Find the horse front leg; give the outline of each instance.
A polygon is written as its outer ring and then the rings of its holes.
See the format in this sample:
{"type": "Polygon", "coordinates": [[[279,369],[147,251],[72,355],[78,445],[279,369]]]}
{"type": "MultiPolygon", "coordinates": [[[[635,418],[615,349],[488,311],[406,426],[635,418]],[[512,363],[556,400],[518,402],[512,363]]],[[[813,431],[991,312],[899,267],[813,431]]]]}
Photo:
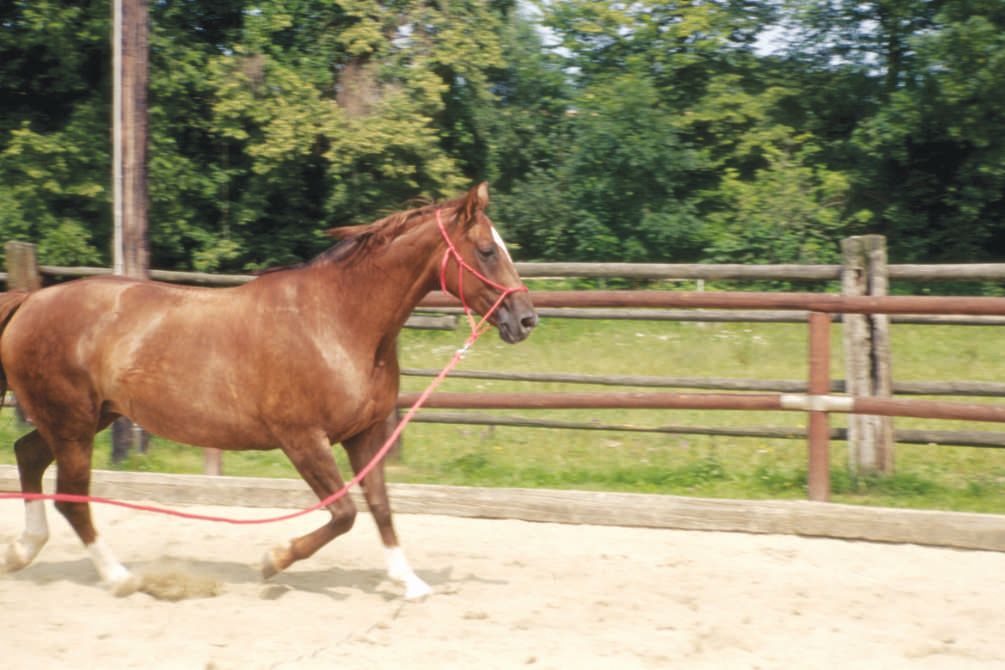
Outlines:
{"type": "MultiPolygon", "coordinates": [[[[386,489],[384,464],[382,461],[364,477],[361,482],[366,503],[373,517],[385,548],[388,578],[405,585],[405,599],[418,599],[430,595],[432,591],[431,587],[414,573],[399,544],[392,520],[392,514],[386,489]]],[[[382,421],[343,442],[353,468],[356,473],[360,472],[373,458],[383,445],[390,433],[386,423],[382,421]]]]}
{"type": "MultiPolygon", "coordinates": [[[[330,541],[352,528],[356,514],[356,508],[349,496],[346,495],[327,506],[332,518],[327,524],[308,534],[291,540],[288,544],[276,547],[266,553],[262,563],[263,578],[267,579],[284,570],[296,561],[309,557],[330,541]]],[[[343,487],[344,483],[332,454],[331,446],[323,432],[302,436],[298,439],[289,439],[281,446],[284,452],[316,495],[322,500],[343,487]]]]}

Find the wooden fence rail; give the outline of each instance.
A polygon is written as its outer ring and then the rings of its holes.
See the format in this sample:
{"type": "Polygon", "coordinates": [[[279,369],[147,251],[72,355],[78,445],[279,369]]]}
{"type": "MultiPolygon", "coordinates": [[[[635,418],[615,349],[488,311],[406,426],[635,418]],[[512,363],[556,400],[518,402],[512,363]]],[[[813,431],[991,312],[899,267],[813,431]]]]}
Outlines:
{"type": "MultiPolygon", "coordinates": [[[[873,412],[913,411],[914,406],[886,405],[883,397],[893,393],[940,393],[938,383],[914,391],[902,384],[893,384],[882,364],[888,355],[888,337],[884,332],[885,322],[1002,325],[1005,321],[1002,299],[957,297],[883,298],[881,309],[877,301],[892,280],[931,281],[999,281],[1005,279],[1005,264],[929,265],[887,265],[884,240],[874,235],[846,240],[844,262],[840,265],[770,265],[517,263],[523,277],[564,277],[623,278],[645,280],[705,280],[841,282],[843,292],[864,294],[859,302],[848,302],[845,296],[816,293],[734,293],[646,291],[534,291],[533,298],[542,315],[561,318],[617,318],[707,321],[768,321],[791,322],[839,319],[845,321],[845,351],[857,352],[846,361],[852,402],[873,412]]],[[[8,243],[8,285],[32,288],[24,283],[109,274],[110,269],[37,265],[31,245],[8,243]]],[[[883,446],[882,418],[861,417],[871,428],[866,430],[850,419],[850,465],[856,469],[883,469],[893,444],[883,446]]],[[[254,275],[228,275],[152,270],[152,279],[212,286],[233,286],[252,280],[254,275]]],[[[441,314],[418,326],[451,328],[458,305],[450,297],[433,293],[420,306],[441,314]]],[[[948,392],[958,395],[999,395],[1002,390],[986,384],[980,392],[959,381],[948,392]]],[[[980,435],[960,432],[957,443],[979,443],[988,447],[994,433],[980,435]]],[[[838,408],[809,407],[813,432],[820,434],[821,417],[838,408]]],[[[839,390],[829,379],[826,387],[811,392],[806,401],[839,390]]],[[[811,382],[790,393],[803,394],[811,382]]],[[[892,429],[887,428],[885,440],[892,440],[892,429]]]]}
{"type": "MultiPolygon", "coordinates": [[[[669,408],[804,411],[808,416],[809,468],[809,497],[815,501],[829,498],[828,444],[831,434],[828,416],[830,412],[887,416],[958,419],[973,421],[1005,421],[1005,405],[981,405],[923,400],[909,400],[851,395],[832,396],[829,373],[831,313],[860,314],[915,313],[926,314],[1005,315],[1005,298],[875,296],[845,296],[810,294],[735,293],[705,293],[657,291],[573,292],[536,292],[532,294],[535,304],[551,306],[736,308],[751,309],[801,309],[809,311],[809,360],[808,393],[778,394],[690,394],[659,392],[585,393],[491,393],[433,394],[425,405],[431,408],[509,409],[630,408],[665,409],[669,408]]],[[[456,301],[450,296],[438,294],[427,297],[423,304],[433,306],[452,306],[456,301]]],[[[415,399],[412,394],[402,394],[399,404],[407,406],[415,399]]]]}
{"type": "MultiPolygon", "coordinates": [[[[804,427],[784,427],[752,426],[741,428],[710,426],[661,424],[642,426],[637,424],[569,421],[547,418],[477,413],[470,410],[459,412],[424,411],[416,415],[412,422],[419,423],[550,429],[555,429],[688,435],[699,435],[769,439],[796,439],[805,438],[806,432],[804,427]]],[[[1005,448],[1005,431],[956,431],[921,429],[896,429],[895,434],[898,443],[930,445],[934,444],[986,448],[1005,448]]],[[[830,440],[843,441],[848,440],[848,431],[844,428],[831,428],[829,435],[830,440]]]]}
{"type": "MultiPolygon", "coordinates": [[[[821,282],[841,280],[842,265],[796,265],[774,264],[757,265],[703,264],[581,263],[517,262],[517,269],[523,278],[616,278],[650,280],[685,280],[792,281],[821,282]]],[[[1005,263],[986,263],[982,264],[889,264],[888,271],[890,280],[929,282],[960,281],[1005,281],[1005,263]]],[[[255,274],[220,274],[184,271],[150,270],[151,278],[161,281],[219,286],[239,285],[255,278],[255,274]]],[[[44,276],[68,279],[111,274],[111,268],[98,267],[39,265],[39,272],[44,276]]],[[[0,274],[0,279],[7,279],[6,275],[0,274]]]]}
{"type": "MultiPolygon", "coordinates": [[[[468,370],[455,370],[450,377],[500,381],[580,384],[606,386],[678,388],[747,391],[772,391],[782,393],[806,392],[807,382],[798,380],[768,380],[741,378],[677,377],[624,375],[584,375],[567,373],[535,372],[507,372],[468,370]]],[[[993,382],[964,382],[895,382],[892,389],[895,393],[904,395],[1005,397],[1005,384],[993,382]]],[[[403,368],[400,373],[405,376],[434,377],[440,371],[430,368],[403,368]]],[[[836,379],[831,381],[831,392],[846,392],[845,380],[836,379]]]]}

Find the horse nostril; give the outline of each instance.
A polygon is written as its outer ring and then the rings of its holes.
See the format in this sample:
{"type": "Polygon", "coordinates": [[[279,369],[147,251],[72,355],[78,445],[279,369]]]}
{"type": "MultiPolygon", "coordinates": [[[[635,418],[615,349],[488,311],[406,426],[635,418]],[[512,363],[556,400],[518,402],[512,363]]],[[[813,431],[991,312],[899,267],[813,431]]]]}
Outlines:
{"type": "Polygon", "coordinates": [[[524,317],[520,321],[521,326],[525,329],[529,330],[535,327],[539,320],[536,312],[524,317]]]}

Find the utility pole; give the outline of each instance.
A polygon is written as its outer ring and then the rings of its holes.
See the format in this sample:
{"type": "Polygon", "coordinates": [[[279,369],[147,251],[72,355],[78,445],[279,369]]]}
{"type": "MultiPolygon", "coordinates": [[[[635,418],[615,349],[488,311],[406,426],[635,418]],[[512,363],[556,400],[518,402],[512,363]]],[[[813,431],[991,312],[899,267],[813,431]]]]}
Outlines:
{"type": "MultiPolygon", "coordinates": [[[[115,274],[141,279],[147,277],[149,272],[148,229],[147,146],[148,142],[147,109],[149,34],[148,0],[113,0],[113,109],[112,113],[113,155],[112,177],[113,185],[113,269],[115,274]]],[[[113,462],[121,461],[132,447],[141,447],[143,440],[140,429],[126,419],[119,419],[113,426],[113,462]]]]}

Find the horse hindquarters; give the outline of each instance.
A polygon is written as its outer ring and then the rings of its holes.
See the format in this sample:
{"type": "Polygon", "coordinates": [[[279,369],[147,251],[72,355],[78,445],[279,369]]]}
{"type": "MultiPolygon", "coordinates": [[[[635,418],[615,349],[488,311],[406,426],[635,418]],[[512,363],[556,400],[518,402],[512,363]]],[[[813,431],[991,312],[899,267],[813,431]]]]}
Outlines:
{"type": "MultiPolygon", "coordinates": [[[[44,501],[25,501],[25,528],[21,536],[10,544],[0,567],[4,571],[11,572],[22,569],[31,563],[48,540],[49,533],[44,501]]],[[[54,459],[48,446],[36,430],[15,441],[15,450],[22,493],[42,493],[42,474],[54,459]]],[[[0,352],[2,352],[3,334],[9,322],[28,296],[27,292],[0,292],[0,352]]],[[[6,399],[7,379],[0,354],[0,410],[4,406],[6,399]]]]}
{"type": "MultiPolygon", "coordinates": [[[[65,302],[60,302],[61,286],[7,301],[9,294],[0,294],[0,360],[3,364],[4,380],[16,391],[20,403],[37,429],[19,440],[16,449],[23,492],[42,492],[42,473],[54,459],[57,464],[57,493],[85,496],[89,493],[92,448],[95,433],[109,424],[114,417],[102,412],[100,401],[88,378],[69,358],[76,349],[74,340],[67,337],[72,328],[58,319],[65,319],[65,302]],[[45,298],[26,302],[27,298],[45,294],[45,298]]],[[[118,562],[99,539],[92,522],[89,504],[84,502],[56,501],[55,506],[70,524],[88,550],[103,581],[118,595],[125,595],[138,589],[138,580],[118,562]]],[[[29,501],[26,513],[26,532],[7,552],[8,569],[23,567],[36,555],[48,533],[43,508],[29,501]]]]}

